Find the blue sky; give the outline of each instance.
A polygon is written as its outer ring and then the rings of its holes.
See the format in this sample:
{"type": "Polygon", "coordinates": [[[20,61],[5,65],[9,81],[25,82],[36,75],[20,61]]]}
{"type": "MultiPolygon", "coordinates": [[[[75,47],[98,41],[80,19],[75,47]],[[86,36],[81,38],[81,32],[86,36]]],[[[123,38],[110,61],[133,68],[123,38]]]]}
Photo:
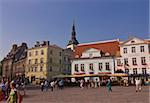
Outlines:
{"type": "Polygon", "coordinates": [[[1,0],[0,3],[0,55],[0,60],[8,53],[11,48],[12,44],[16,43],[19,44],[22,42],[28,43],[28,46],[31,47],[34,45],[35,41],[49,40],[51,44],[56,44],[64,48],[65,48],[71,35],[71,31],[73,19],[75,19],[76,30],[77,34],[77,38],[80,43],[85,42],[104,40],[114,39],[119,38],[122,40],[126,40],[129,36],[133,35],[142,38],[148,38],[149,20],[149,0],[1,0]]]}

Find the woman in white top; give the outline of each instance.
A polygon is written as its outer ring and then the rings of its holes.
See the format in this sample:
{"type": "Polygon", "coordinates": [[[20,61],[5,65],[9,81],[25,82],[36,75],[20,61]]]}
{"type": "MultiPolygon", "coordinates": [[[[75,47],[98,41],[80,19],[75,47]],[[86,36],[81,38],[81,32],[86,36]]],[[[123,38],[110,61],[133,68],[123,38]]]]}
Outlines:
{"type": "Polygon", "coordinates": [[[136,88],[136,92],[141,91],[141,80],[140,79],[136,79],[135,82],[136,88]]]}

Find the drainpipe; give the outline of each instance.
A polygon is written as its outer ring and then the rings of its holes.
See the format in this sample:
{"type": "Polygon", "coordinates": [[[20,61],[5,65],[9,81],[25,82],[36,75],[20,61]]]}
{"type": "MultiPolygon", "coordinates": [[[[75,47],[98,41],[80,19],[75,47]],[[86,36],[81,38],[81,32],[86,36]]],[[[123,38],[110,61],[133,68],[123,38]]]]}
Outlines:
{"type": "Polygon", "coordinates": [[[111,57],[113,58],[113,62],[114,68],[113,67],[114,71],[114,75],[115,73],[115,66],[116,68],[115,63],[115,56],[111,57]]]}

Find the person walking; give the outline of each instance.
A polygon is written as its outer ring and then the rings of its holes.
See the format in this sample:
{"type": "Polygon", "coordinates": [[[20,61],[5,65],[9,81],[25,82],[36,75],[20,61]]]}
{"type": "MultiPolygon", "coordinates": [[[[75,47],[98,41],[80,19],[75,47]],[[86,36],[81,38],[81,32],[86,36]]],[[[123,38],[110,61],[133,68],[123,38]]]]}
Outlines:
{"type": "Polygon", "coordinates": [[[41,85],[41,90],[43,93],[44,88],[44,84],[42,80],[41,85]]]}
{"type": "Polygon", "coordinates": [[[58,83],[59,86],[61,90],[63,89],[64,85],[64,81],[61,79],[58,83]]]}
{"type": "Polygon", "coordinates": [[[0,101],[4,100],[5,98],[5,96],[2,91],[2,87],[0,85],[0,101]]]}
{"type": "Polygon", "coordinates": [[[20,94],[18,90],[16,88],[16,84],[13,82],[12,81],[10,85],[11,89],[9,96],[7,100],[7,103],[22,103],[23,98],[20,94]]]}
{"type": "Polygon", "coordinates": [[[83,86],[84,82],[82,78],[80,81],[80,88],[83,89],[84,87],[83,86]]]}
{"type": "Polygon", "coordinates": [[[48,82],[49,81],[45,80],[44,86],[46,90],[47,92],[48,90],[48,85],[49,87],[48,83],[48,82]]]}
{"type": "Polygon", "coordinates": [[[97,78],[95,80],[95,88],[98,88],[99,86],[99,82],[97,78]]]}
{"type": "Polygon", "coordinates": [[[55,84],[55,82],[53,80],[50,84],[51,91],[53,91],[55,84]]]}
{"type": "Polygon", "coordinates": [[[140,92],[142,88],[141,87],[141,80],[139,79],[135,79],[136,91],[137,93],[139,91],[140,92]]]}
{"type": "Polygon", "coordinates": [[[112,84],[110,79],[109,79],[106,86],[107,86],[109,92],[112,92],[112,87],[111,89],[112,84]]]}

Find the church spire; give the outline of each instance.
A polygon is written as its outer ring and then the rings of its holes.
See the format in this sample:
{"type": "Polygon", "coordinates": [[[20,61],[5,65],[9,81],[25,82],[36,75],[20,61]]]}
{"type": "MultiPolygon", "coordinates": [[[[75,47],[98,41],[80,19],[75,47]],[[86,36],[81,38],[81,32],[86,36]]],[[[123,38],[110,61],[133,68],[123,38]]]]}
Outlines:
{"type": "Polygon", "coordinates": [[[75,26],[75,20],[73,20],[72,32],[71,39],[73,39],[71,40],[76,39],[76,35],[75,26]]]}
{"type": "Polygon", "coordinates": [[[75,20],[73,20],[72,30],[71,35],[71,40],[69,40],[69,42],[67,46],[74,45],[75,47],[78,43],[79,45],[79,43],[76,38],[76,34],[75,25],[75,20]]]}

